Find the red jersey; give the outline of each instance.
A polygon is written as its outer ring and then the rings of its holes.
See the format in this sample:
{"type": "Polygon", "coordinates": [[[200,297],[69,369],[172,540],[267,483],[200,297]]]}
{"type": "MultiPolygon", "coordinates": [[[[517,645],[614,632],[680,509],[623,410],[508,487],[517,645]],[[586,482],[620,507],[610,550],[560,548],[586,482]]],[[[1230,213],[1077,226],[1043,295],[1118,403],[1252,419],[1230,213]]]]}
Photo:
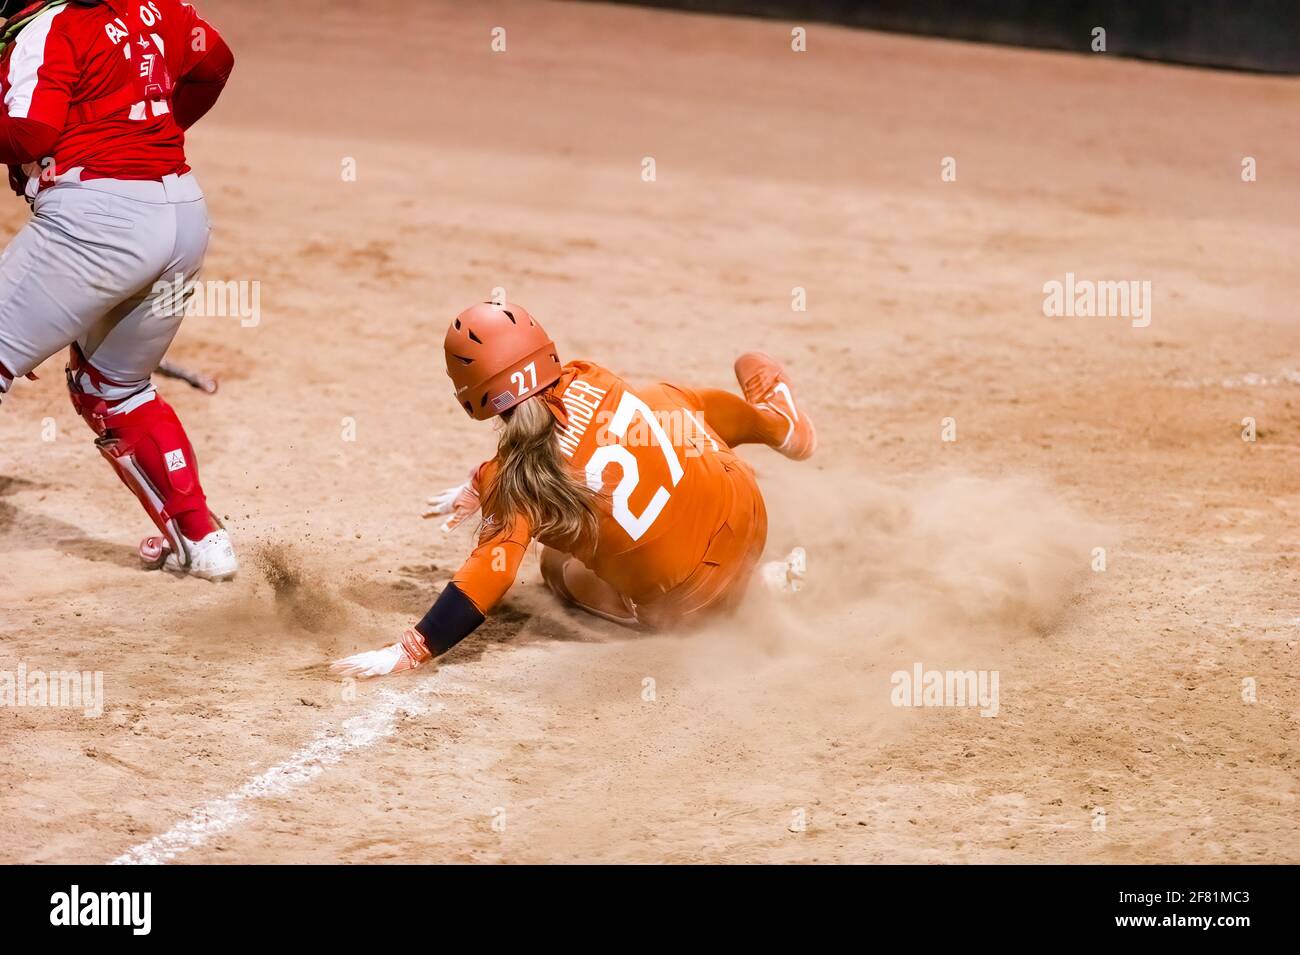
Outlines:
{"type": "Polygon", "coordinates": [[[0,92],[3,98],[4,122],[38,123],[57,132],[47,158],[41,157],[42,189],[69,168],[84,167],[83,178],[153,179],[186,171],[183,119],[179,123],[172,107],[173,90],[217,47],[229,54],[219,35],[189,4],[176,0],[103,0],[93,5],[74,3],[44,8],[26,24],[0,58],[0,92]]]}

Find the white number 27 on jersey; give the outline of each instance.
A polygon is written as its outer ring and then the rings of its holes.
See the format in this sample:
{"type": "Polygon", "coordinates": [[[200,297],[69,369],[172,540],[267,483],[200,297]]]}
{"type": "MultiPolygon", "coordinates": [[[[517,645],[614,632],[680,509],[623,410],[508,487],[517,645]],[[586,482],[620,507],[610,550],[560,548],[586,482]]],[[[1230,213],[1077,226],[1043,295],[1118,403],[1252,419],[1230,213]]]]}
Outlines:
{"type": "MultiPolygon", "coordinates": [[[[634,514],[630,509],[629,500],[640,479],[636,457],[623,444],[609,444],[596,448],[586,467],[586,481],[591,490],[599,490],[603,485],[603,472],[608,463],[617,463],[623,473],[612,495],[612,516],[634,541],[639,540],[652,525],[668,502],[671,492],[661,485],[640,514],[634,514]]],[[[634,416],[640,413],[664,456],[673,488],[681,481],[684,471],[668,436],[648,405],[631,392],[624,392],[617,409],[608,426],[609,434],[620,439],[625,437],[634,416]]]]}

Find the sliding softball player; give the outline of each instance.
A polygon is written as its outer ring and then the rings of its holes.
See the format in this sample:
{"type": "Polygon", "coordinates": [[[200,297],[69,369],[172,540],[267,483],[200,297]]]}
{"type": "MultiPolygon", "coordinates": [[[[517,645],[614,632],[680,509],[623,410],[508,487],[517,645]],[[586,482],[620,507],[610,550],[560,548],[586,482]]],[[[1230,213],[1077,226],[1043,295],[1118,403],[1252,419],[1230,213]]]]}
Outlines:
{"type": "Polygon", "coordinates": [[[146,510],[162,535],[145,538],[139,550],[147,565],[211,579],[232,577],[238,566],[228,535],[210,514],[192,446],[175,412],[154,389],[151,378],[177,331],[208,244],[209,222],[203,193],[185,161],[185,131],[214,105],[234,64],[231,52],[218,33],[182,0],[0,0],[0,97],[0,162],[9,166],[10,184],[32,205],[33,216],[0,256],[0,397],[45,360],[68,347],[67,383],[74,407],[94,431],[98,449],[146,510]]]}
{"type": "Polygon", "coordinates": [[[435,499],[433,511],[450,514],[449,527],[481,508],[484,517],[477,546],[422,620],[392,645],[336,661],[334,672],[367,677],[409,670],[450,649],[475,630],[509,590],[530,541],[542,543],[541,568],[545,583],[560,599],[613,622],[646,629],[669,627],[733,608],[743,597],[765,544],[768,517],[753,471],[732,449],[745,443],[763,443],[798,461],[812,455],[816,434],[779,363],[760,353],[741,355],[734,368],[745,397],[714,389],[694,389],[667,383],[638,388],[590,360],[560,363],[557,347],[524,308],[486,303],[472,306],[455,319],[445,338],[445,358],[457,401],[474,420],[502,419],[496,456],[475,470],[470,482],[435,499]]]}

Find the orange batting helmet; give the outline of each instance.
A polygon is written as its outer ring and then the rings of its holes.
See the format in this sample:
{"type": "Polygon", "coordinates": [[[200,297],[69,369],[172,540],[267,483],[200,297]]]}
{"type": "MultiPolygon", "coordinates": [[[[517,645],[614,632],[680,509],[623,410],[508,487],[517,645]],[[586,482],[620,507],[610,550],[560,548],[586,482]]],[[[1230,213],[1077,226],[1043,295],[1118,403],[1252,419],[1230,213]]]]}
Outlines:
{"type": "Polygon", "coordinates": [[[473,305],[454,318],[444,341],[447,372],[452,381],[458,403],[476,420],[485,420],[500,414],[557,381],[562,372],[555,344],[527,311],[518,305],[485,302],[473,305]]]}

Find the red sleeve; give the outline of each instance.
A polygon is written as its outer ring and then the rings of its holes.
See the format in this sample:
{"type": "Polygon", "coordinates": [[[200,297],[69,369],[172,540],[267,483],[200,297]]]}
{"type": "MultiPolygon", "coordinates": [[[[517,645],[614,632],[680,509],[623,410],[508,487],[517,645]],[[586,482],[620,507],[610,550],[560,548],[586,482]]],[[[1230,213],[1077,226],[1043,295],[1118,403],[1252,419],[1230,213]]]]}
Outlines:
{"type": "Polygon", "coordinates": [[[172,97],[173,114],[178,125],[185,129],[189,128],[211,109],[219,97],[233,69],[234,59],[232,51],[218,32],[195,14],[189,33],[190,42],[183,65],[183,70],[172,97]]]}
{"type": "Polygon", "coordinates": [[[180,62],[176,67],[176,77],[183,77],[190,73],[198,63],[219,47],[228,48],[219,31],[201,16],[197,12],[189,3],[181,2],[179,6],[183,16],[182,25],[183,55],[180,62]]]}
{"type": "Polygon", "coordinates": [[[26,119],[15,119],[0,113],[0,165],[21,165],[35,161],[50,154],[60,135],[60,131],[44,123],[26,119]]]}

